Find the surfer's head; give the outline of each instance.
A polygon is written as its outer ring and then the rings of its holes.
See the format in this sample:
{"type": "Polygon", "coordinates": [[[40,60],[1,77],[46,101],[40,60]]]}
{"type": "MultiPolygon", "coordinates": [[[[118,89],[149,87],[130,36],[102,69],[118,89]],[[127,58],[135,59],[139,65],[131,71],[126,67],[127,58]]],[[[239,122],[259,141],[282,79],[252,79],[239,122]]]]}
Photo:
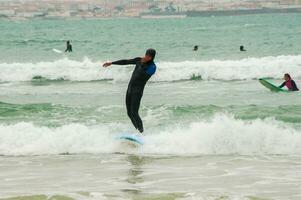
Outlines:
{"type": "Polygon", "coordinates": [[[149,62],[154,60],[156,55],[156,50],[152,49],[148,49],[146,52],[144,57],[143,60],[145,63],[149,62]]]}
{"type": "Polygon", "coordinates": [[[285,74],[284,75],[284,80],[287,81],[291,80],[291,76],[287,73],[285,74]]]}

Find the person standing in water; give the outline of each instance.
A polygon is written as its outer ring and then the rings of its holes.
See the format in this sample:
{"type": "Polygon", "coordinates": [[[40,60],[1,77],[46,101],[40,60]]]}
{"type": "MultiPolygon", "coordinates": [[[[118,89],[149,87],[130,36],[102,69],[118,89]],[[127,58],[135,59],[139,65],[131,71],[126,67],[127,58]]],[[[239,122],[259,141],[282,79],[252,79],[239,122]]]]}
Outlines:
{"type": "Polygon", "coordinates": [[[126,102],[127,114],[135,128],[141,133],[144,132],[143,123],[139,115],[140,102],[143,95],[144,88],[147,82],[156,71],[156,66],[154,60],[157,52],[153,49],[148,49],[146,52],[144,57],[138,57],[133,59],[125,60],[120,60],[112,62],[107,62],[103,64],[103,67],[108,67],[112,65],[131,65],[129,64],[135,65],[134,71],[133,71],[130,82],[129,82],[127,91],[126,96],[126,102]]]}
{"type": "Polygon", "coordinates": [[[72,52],[72,46],[69,40],[68,42],[67,40],[66,44],[66,48],[65,52],[72,52]]]}
{"type": "Polygon", "coordinates": [[[240,51],[246,51],[244,47],[244,46],[241,45],[240,47],[240,51]]]}
{"type": "Polygon", "coordinates": [[[295,82],[287,72],[284,76],[285,83],[284,81],[279,87],[282,88],[285,86],[287,87],[289,91],[299,91],[299,90],[295,82]]]}

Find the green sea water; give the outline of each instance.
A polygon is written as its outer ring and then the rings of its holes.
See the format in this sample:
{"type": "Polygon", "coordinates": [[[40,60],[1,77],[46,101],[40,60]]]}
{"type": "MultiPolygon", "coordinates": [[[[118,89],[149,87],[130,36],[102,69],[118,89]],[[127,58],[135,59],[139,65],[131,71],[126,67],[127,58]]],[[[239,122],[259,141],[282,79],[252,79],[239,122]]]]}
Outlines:
{"type": "Polygon", "coordinates": [[[3,62],[14,62],[56,60],[62,56],[50,53],[53,48],[65,50],[65,41],[70,39],[73,44],[74,52],[67,56],[73,59],[81,59],[86,56],[93,60],[116,59],[133,55],[140,55],[142,51],[149,47],[157,48],[158,54],[158,60],[171,61],[221,59],[239,59],[247,57],[256,57],[299,54],[301,50],[299,43],[301,30],[300,28],[301,14],[271,14],[264,15],[217,17],[148,20],[136,19],[81,20],[45,20],[11,21],[1,20],[0,50],[1,52],[0,60],[3,62]],[[238,53],[239,45],[244,45],[248,52],[247,54],[238,53]],[[200,51],[195,53],[191,51],[194,45],[200,45],[200,51]]]}
{"type": "Polygon", "coordinates": [[[290,74],[299,86],[301,82],[301,14],[264,14],[258,15],[172,19],[40,20],[13,21],[0,20],[0,199],[21,200],[118,199],[219,199],[300,199],[301,171],[301,96],[299,92],[273,93],[257,82],[259,78],[266,78],[275,85],[281,85],[284,72],[290,74]],[[140,111],[145,127],[144,137],[145,145],[134,148],[115,139],[119,133],[136,133],[126,114],[125,92],[134,66],[113,66],[107,69],[101,67],[102,63],[109,60],[142,56],[148,47],[155,48],[158,53],[156,59],[158,69],[156,75],[151,78],[145,89],[140,111]],[[70,40],[73,46],[73,53],[58,53],[55,49],[64,51],[66,40],[70,40]],[[239,45],[244,45],[247,51],[239,52],[239,45]],[[194,45],[199,45],[199,51],[192,51],[194,45]]]}

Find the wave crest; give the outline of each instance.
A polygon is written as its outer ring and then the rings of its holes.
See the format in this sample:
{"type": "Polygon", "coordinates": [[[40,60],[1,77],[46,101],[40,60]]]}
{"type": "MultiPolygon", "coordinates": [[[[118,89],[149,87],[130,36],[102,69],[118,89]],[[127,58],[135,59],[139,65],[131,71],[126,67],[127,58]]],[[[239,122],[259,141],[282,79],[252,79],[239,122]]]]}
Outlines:
{"type": "MultiPolygon", "coordinates": [[[[293,56],[285,56],[254,58],[248,58],[240,60],[222,60],[200,61],[166,62],[158,62],[158,70],[156,74],[151,80],[156,82],[161,81],[197,80],[201,79],[206,80],[214,79],[221,80],[240,80],[255,79],[263,77],[282,78],[284,73],[291,73],[296,78],[301,79],[301,72],[300,68],[301,64],[301,55],[297,55],[293,56]]],[[[0,63],[0,81],[4,82],[5,81],[12,82],[17,81],[48,80],[92,81],[103,80],[125,81],[129,80],[133,68],[129,66],[117,66],[106,69],[101,67],[101,62],[94,62],[87,58],[81,61],[70,60],[66,58],[51,62],[27,63],[0,63]]]]}
{"type": "MultiPolygon", "coordinates": [[[[240,120],[228,115],[221,115],[219,114],[209,120],[197,121],[190,124],[172,125],[164,127],[158,127],[150,129],[145,133],[145,144],[142,148],[135,149],[136,153],[150,154],[193,155],[230,155],[234,154],[243,155],[271,155],[275,154],[290,155],[297,155],[301,154],[301,131],[291,126],[272,119],[246,121],[240,120]]],[[[103,124],[96,126],[88,126],[81,124],[70,124],[54,128],[36,126],[31,123],[19,123],[11,125],[0,125],[0,154],[5,155],[35,155],[69,153],[75,154],[90,153],[110,153],[123,151],[118,140],[115,139],[115,135],[129,129],[130,125],[118,124],[103,124]]]]}

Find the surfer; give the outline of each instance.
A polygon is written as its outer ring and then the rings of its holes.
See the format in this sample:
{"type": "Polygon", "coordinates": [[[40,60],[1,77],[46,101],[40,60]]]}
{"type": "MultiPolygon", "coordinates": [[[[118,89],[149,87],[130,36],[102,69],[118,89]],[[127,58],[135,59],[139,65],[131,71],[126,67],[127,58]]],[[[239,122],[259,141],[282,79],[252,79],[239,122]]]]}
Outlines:
{"type": "Polygon", "coordinates": [[[154,62],[156,51],[153,49],[148,49],[146,52],[144,57],[138,57],[133,59],[125,60],[120,60],[112,62],[107,62],[103,64],[103,67],[108,67],[113,64],[114,65],[129,65],[131,64],[136,65],[129,83],[126,95],[126,102],[127,114],[135,128],[141,133],[144,131],[143,127],[143,123],[139,115],[140,102],[143,95],[144,88],[146,84],[150,77],[154,74],[156,70],[156,66],[154,62]]]}
{"type": "Polygon", "coordinates": [[[278,87],[283,88],[285,86],[287,87],[289,91],[299,91],[299,90],[295,82],[287,72],[285,75],[284,73],[284,78],[285,82],[284,82],[278,87]]]}
{"type": "Polygon", "coordinates": [[[194,46],[193,51],[198,51],[198,46],[196,46],[198,45],[194,46]]]}
{"type": "Polygon", "coordinates": [[[245,51],[247,50],[243,47],[245,46],[240,46],[240,51],[245,51]]]}
{"type": "Polygon", "coordinates": [[[65,52],[72,52],[72,46],[69,40],[68,42],[67,40],[66,44],[66,48],[65,52]]]}

